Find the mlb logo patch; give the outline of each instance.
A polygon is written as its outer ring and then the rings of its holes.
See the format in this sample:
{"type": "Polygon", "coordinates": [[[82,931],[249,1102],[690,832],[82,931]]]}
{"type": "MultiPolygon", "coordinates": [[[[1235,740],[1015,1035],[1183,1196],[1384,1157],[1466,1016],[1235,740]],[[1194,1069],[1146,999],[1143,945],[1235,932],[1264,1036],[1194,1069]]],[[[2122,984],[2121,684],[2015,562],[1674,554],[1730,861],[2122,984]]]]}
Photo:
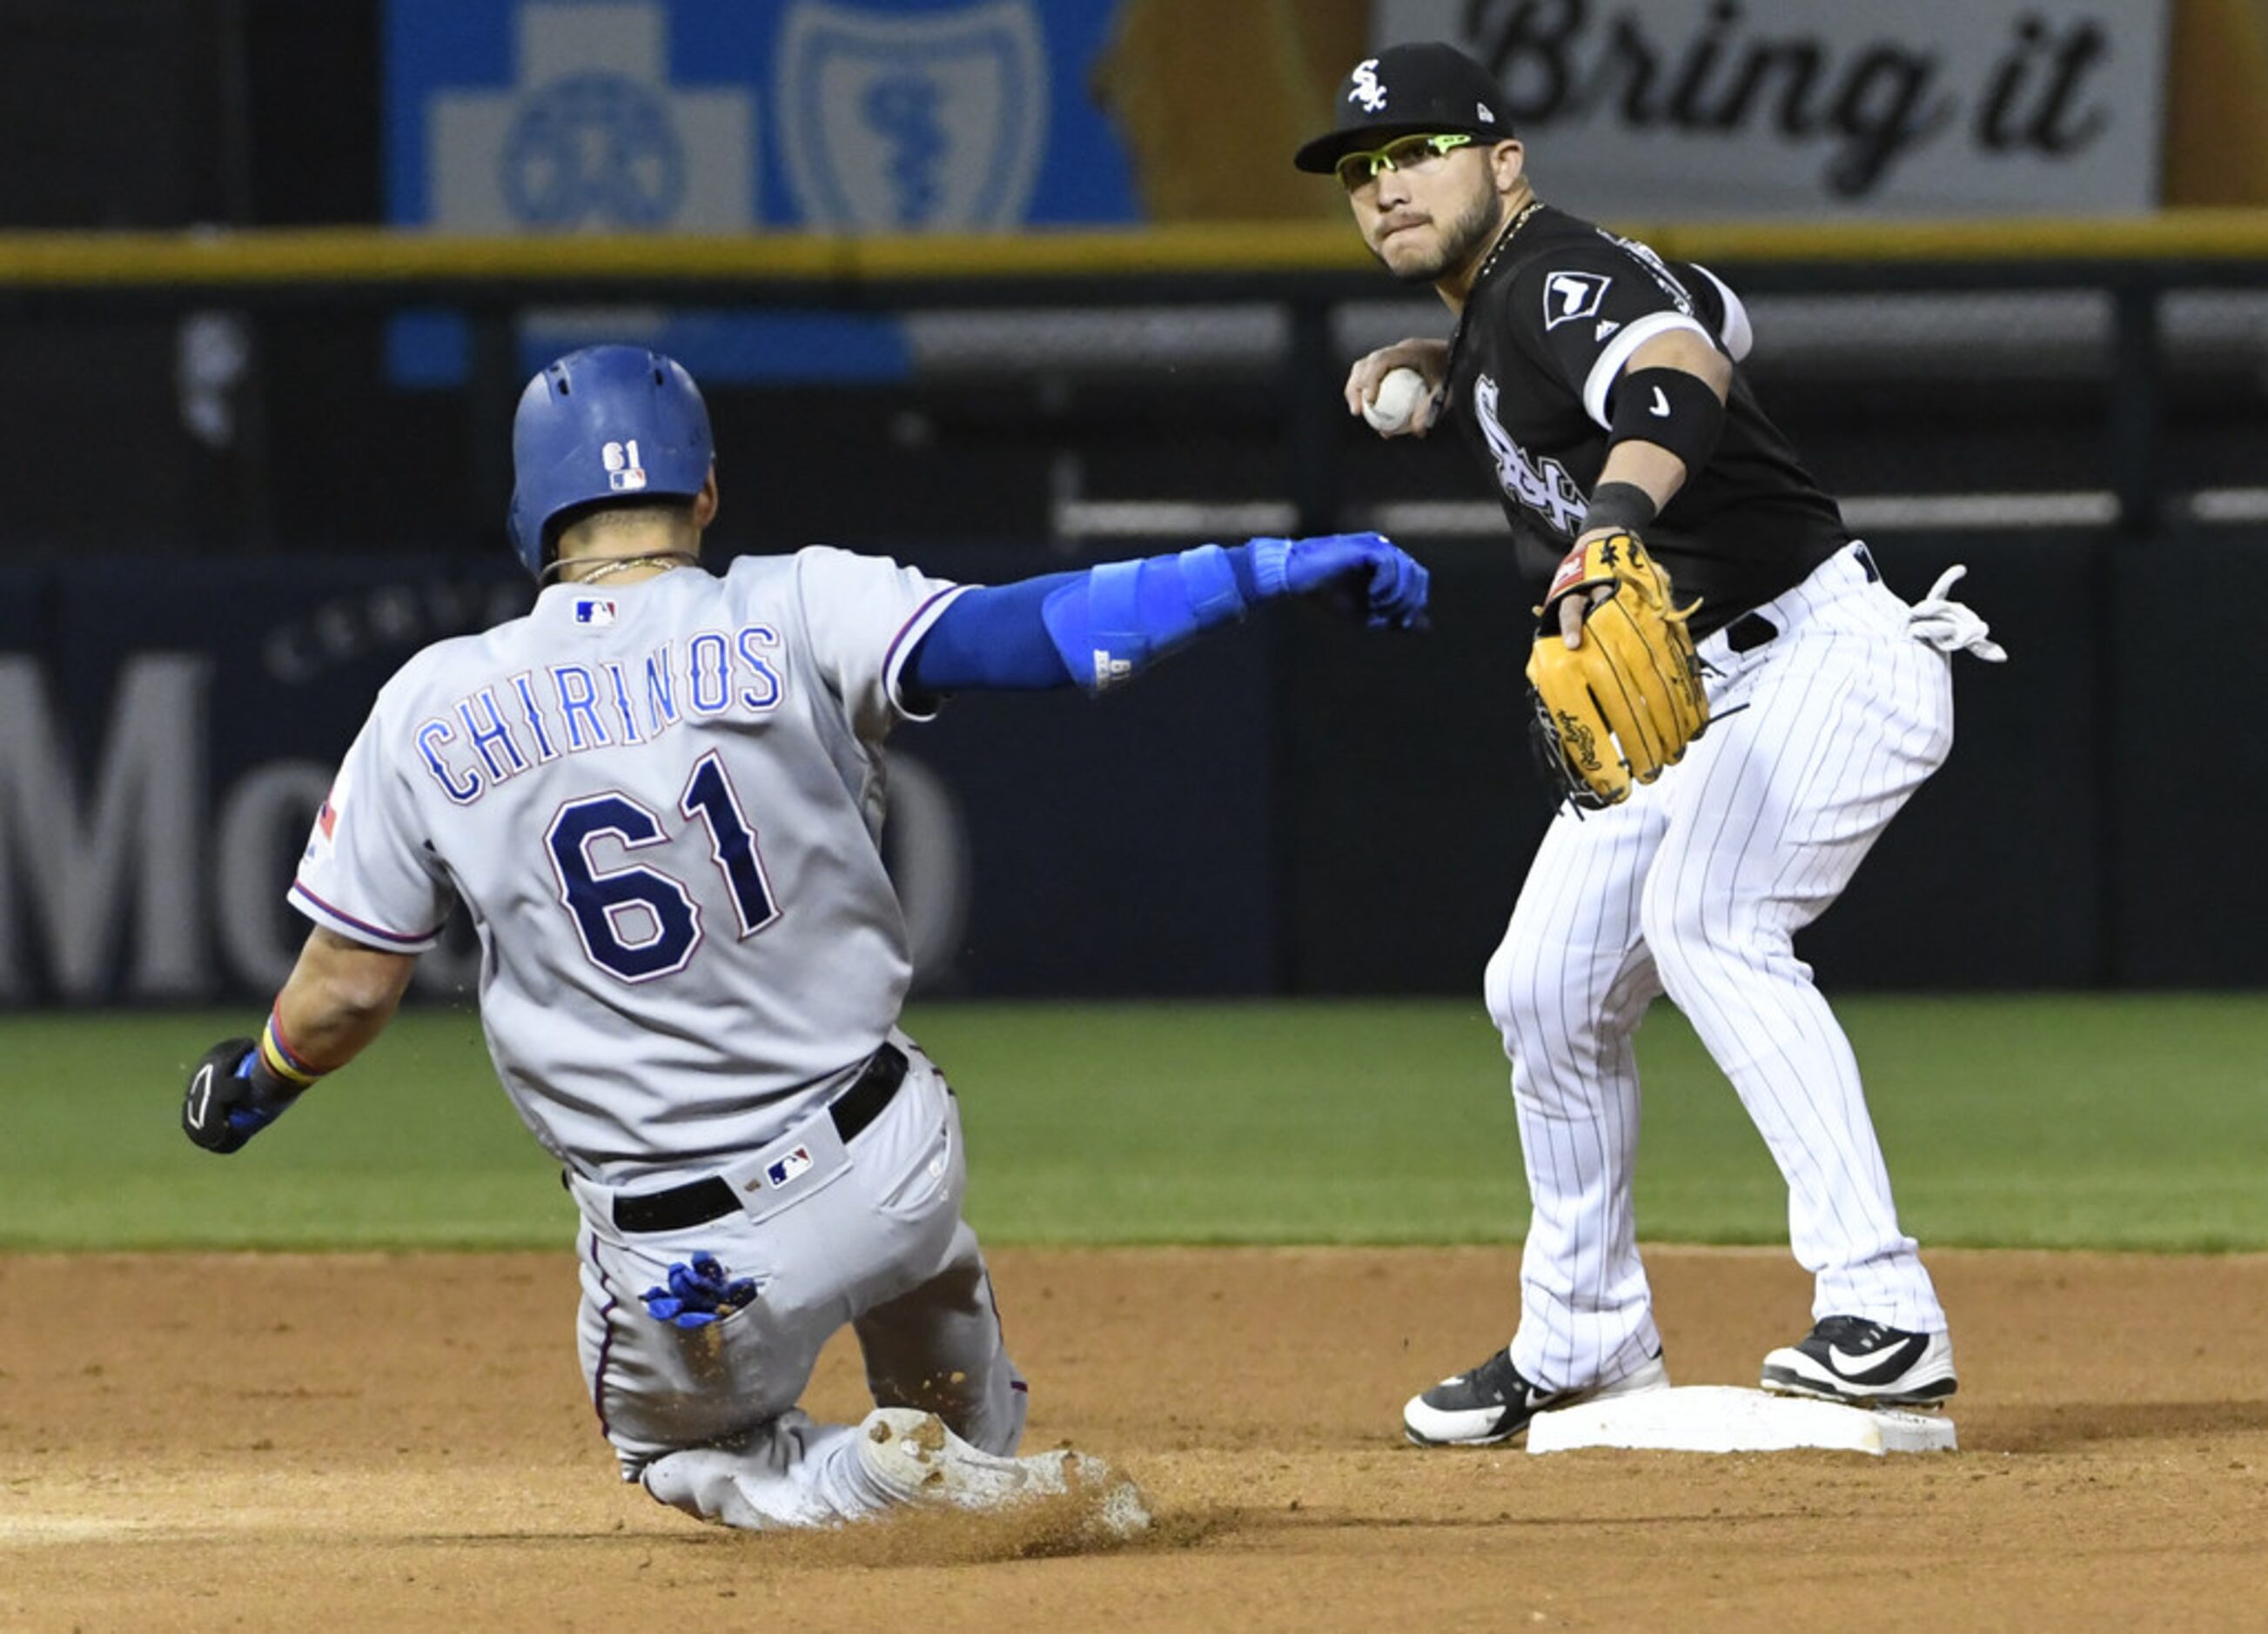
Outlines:
{"type": "Polygon", "coordinates": [[[333,801],[327,798],[320,808],[317,819],[317,824],[324,840],[328,841],[335,839],[337,819],[337,810],[333,801]]]}
{"type": "Polygon", "coordinates": [[[602,463],[608,474],[610,490],[615,492],[642,491],[647,485],[647,475],[642,465],[637,440],[632,439],[622,442],[608,442],[601,451],[602,463]]]}
{"type": "Polygon", "coordinates": [[[576,600],[574,610],[575,622],[579,624],[594,627],[610,626],[616,622],[617,615],[616,604],[609,599],[585,598],[576,600]]]}
{"type": "Polygon", "coordinates": [[[773,1189],[784,1187],[812,1168],[815,1161],[807,1145],[799,1145],[767,1166],[765,1172],[766,1181],[773,1189]]]}

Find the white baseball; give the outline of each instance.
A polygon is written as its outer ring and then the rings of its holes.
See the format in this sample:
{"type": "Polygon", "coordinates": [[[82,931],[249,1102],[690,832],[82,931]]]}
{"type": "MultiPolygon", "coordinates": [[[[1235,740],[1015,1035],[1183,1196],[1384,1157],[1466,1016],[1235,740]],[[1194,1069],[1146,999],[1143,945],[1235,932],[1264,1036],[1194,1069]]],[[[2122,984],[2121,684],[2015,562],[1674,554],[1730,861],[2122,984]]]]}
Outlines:
{"type": "Polygon", "coordinates": [[[1423,375],[1414,368],[1401,366],[1390,370],[1380,382],[1372,398],[1364,402],[1362,412],[1368,423],[1382,434],[1392,436],[1407,431],[1419,404],[1431,394],[1423,375]]]}

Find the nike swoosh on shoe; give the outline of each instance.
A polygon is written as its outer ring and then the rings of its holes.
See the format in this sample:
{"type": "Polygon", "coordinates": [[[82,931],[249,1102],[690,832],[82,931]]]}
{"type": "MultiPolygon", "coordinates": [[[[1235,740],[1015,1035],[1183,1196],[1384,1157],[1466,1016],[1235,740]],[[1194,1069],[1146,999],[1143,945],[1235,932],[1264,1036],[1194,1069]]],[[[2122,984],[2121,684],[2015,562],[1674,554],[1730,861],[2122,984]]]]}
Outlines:
{"type": "Polygon", "coordinates": [[[1855,1355],[1835,1345],[1829,1346],[1828,1359],[1834,1372],[1847,1381],[1872,1383],[1886,1381],[1913,1364],[1927,1348],[1927,1336],[1911,1335],[1896,1341],[1881,1350],[1855,1355]]]}

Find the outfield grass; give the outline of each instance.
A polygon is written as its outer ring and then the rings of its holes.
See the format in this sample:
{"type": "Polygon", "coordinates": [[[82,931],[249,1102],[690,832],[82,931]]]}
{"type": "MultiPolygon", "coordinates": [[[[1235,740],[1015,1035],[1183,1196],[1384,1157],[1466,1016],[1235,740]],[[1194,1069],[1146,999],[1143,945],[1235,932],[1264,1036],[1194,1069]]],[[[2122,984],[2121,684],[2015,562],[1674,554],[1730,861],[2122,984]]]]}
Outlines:
{"type": "MultiPolygon", "coordinates": [[[[1527,1207],[1494,1033],[1475,1004],[1368,1002],[1189,1005],[928,1005],[909,1021],[959,1086],[974,1159],[972,1218],[996,1242],[1465,1242],[1516,1238],[1527,1207]]],[[[177,1130],[178,1086],[190,1061],[246,1016],[81,1014],[0,1017],[0,1248],[557,1246],[572,1216],[553,1171],[497,1091],[470,1015],[428,1011],[402,1017],[368,1056],[234,1159],[213,1159],[191,1148],[177,1130]]],[[[2268,1248],[2268,998],[2095,997],[1846,999],[1838,1005],[1860,1056],[1908,1227],[1929,1243],[2192,1249],[2268,1248]]],[[[1760,1142],[1679,1016],[1660,1006],[1640,1039],[1648,1089],[1639,1189],[1640,1231],[1649,1240],[1784,1241],[1784,1193],[1760,1142]]]]}

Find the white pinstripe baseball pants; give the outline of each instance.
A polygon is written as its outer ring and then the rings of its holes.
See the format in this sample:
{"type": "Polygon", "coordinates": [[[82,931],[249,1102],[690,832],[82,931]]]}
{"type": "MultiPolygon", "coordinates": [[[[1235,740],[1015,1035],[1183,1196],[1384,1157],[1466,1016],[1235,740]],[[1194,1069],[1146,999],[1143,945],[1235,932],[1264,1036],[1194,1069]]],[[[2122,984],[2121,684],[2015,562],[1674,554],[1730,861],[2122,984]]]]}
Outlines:
{"type": "Polygon", "coordinates": [[[1534,1211],[1522,1258],[1522,1310],[1511,1355],[1522,1375],[1545,1388],[1572,1387],[1622,1376],[1660,1349],[1631,1205],[1640,1096],[1632,1038],[1650,1001],[1665,991],[1686,1015],[1739,1095],[1788,1183],[1791,1248],[1815,1279],[1814,1314],[1853,1314],[1914,1331],[1942,1331],[1947,1322],[1914,1241],[1902,1232],[1849,1042],[1793,947],[1793,936],[1831,905],[1896,812],[1946,757],[1953,742],[1950,659],[1906,634],[1906,606],[1876,579],[1855,547],[1759,611],[1780,633],[1742,655],[1719,631],[1703,642],[1714,723],[1679,765],[1608,812],[1559,814],[1547,831],[1485,979],[1487,1002],[1506,1043],[1534,1211]]]}

